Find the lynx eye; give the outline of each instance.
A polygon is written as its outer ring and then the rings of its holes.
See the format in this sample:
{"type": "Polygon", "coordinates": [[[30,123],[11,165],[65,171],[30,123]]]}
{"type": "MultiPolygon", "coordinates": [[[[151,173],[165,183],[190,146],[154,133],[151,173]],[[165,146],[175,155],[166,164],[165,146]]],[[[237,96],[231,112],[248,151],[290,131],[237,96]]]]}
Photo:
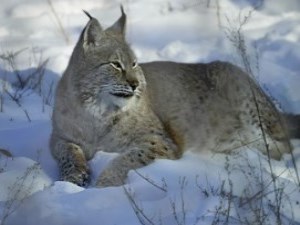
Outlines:
{"type": "Polygon", "coordinates": [[[110,65],[117,70],[122,71],[123,71],[123,67],[121,63],[117,61],[113,61],[115,62],[111,62],[110,65]]]}
{"type": "Polygon", "coordinates": [[[136,68],[137,66],[138,65],[136,59],[132,64],[132,68],[136,68]]]}

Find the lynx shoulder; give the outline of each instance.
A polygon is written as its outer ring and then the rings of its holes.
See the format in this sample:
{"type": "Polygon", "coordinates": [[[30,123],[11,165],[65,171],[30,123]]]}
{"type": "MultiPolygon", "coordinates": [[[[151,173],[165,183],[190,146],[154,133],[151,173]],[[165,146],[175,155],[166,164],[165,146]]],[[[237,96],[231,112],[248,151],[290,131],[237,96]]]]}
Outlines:
{"type": "Polygon", "coordinates": [[[284,127],[278,112],[272,103],[255,82],[240,69],[228,63],[222,62],[214,62],[207,64],[185,64],[170,62],[154,62],[139,65],[134,54],[126,42],[124,36],[125,30],[126,16],[122,10],[122,15],[118,21],[105,31],[97,20],[89,15],[90,20],[82,32],[73,52],[68,66],[59,83],[56,93],[55,105],[53,115],[53,129],[50,142],[51,152],[58,162],[62,180],[70,181],[82,186],[88,183],[90,174],[87,161],[91,159],[97,151],[115,152],[120,153],[99,176],[97,186],[120,185],[124,183],[129,170],[134,169],[147,165],[158,158],[174,159],[179,158],[185,149],[194,149],[200,151],[228,152],[242,145],[254,145],[272,157],[279,158],[281,154],[289,150],[289,144],[284,127]],[[265,141],[269,141],[270,149],[266,148],[265,141]]]}

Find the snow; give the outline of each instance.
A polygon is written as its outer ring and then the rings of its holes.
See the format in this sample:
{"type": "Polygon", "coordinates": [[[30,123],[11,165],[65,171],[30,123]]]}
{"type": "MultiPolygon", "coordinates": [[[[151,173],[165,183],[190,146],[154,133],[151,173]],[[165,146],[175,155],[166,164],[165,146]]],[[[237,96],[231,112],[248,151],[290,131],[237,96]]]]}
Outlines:
{"type": "MultiPolygon", "coordinates": [[[[71,53],[80,33],[88,19],[81,11],[85,9],[98,18],[103,27],[110,26],[120,15],[119,5],[122,1],[86,0],[53,0],[49,1],[27,0],[1,0],[0,17],[0,99],[3,99],[0,115],[0,149],[8,150],[14,157],[10,158],[0,153],[0,223],[5,225],[60,224],[81,225],[85,224],[128,225],[141,224],[140,220],[147,224],[179,225],[234,224],[260,224],[254,220],[260,217],[264,224],[278,224],[275,210],[280,210],[280,224],[300,224],[300,192],[291,155],[285,155],[281,161],[271,161],[271,168],[268,159],[256,150],[247,148],[239,149],[230,155],[205,153],[198,154],[187,151],[180,160],[157,160],[149,166],[130,172],[125,186],[98,189],[91,186],[83,188],[67,182],[59,181],[57,164],[50,154],[48,143],[51,130],[51,119],[53,100],[53,91],[58,80],[66,67],[71,53]],[[24,77],[29,77],[44,60],[48,60],[41,85],[37,87],[33,86],[39,75],[26,86],[24,91],[19,89],[16,70],[24,77]],[[13,67],[3,58],[16,52],[13,67]],[[20,96],[19,103],[13,100],[6,92],[20,96]],[[273,170],[276,178],[275,187],[271,175],[273,170]],[[61,31],[59,23],[63,26],[65,34],[61,31]]],[[[219,0],[219,6],[212,0],[207,8],[207,1],[128,0],[122,2],[128,16],[127,37],[140,62],[156,60],[168,60],[184,62],[208,62],[214,60],[226,60],[241,65],[241,60],[230,40],[225,35],[230,31],[236,31],[245,17],[261,0],[219,0]]],[[[260,8],[252,12],[249,20],[243,27],[248,52],[255,76],[266,91],[280,103],[282,110],[300,114],[300,43],[300,0],[265,0],[260,8]]],[[[97,176],[116,155],[99,151],[89,163],[92,171],[92,185],[97,176]]],[[[293,140],[294,154],[298,168],[300,168],[300,140],[293,140]]]]}

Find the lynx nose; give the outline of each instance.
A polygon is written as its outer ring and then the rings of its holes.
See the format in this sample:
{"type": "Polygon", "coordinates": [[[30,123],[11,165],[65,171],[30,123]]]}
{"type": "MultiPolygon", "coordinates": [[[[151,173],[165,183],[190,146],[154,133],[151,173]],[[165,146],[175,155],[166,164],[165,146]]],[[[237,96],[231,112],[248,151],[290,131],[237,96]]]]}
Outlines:
{"type": "Polygon", "coordinates": [[[131,87],[133,91],[135,91],[139,84],[140,83],[136,80],[127,80],[128,83],[131,87]]]}

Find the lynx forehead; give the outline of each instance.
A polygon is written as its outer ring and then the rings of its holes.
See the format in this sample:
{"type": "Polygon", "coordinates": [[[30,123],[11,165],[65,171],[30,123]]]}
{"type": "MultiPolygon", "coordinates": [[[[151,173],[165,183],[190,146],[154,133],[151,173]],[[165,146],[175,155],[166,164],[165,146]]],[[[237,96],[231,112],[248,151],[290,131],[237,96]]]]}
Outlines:
{"type": "Polygon", "coordinates": [[[53,128],[50,144],[52,153],[59,165],[62,180],[70,181],[82,186],[88,184],[90,173],[87,162],[91,159],[98,150],[120,153],[118,157],[113,160],[96,181],[96,186],[122,185],[125,181],[129,170],[136,169],[149,164],[158,158],[178,159],[186,149],[194,149],[199,152],[204,151],[229,152],[238,147],[246,145],[255,147],[275,158],[280,158],[281,154],[290,150],[290,146],[285,126],[279,113],[266,95],[254,81],[238,67],[226,62],[213,62],[206,64],[188,64],[169,62],[157,62],[138,64],[134,54],[125,40],[125,33],[126,15],[122,9],[122,16],[110,27],[104,30],[98,21],[87,13],[90,19],[80,36],[72,54],[69,64],[60,81],[57,89],[53,117],[53,128]]]}

